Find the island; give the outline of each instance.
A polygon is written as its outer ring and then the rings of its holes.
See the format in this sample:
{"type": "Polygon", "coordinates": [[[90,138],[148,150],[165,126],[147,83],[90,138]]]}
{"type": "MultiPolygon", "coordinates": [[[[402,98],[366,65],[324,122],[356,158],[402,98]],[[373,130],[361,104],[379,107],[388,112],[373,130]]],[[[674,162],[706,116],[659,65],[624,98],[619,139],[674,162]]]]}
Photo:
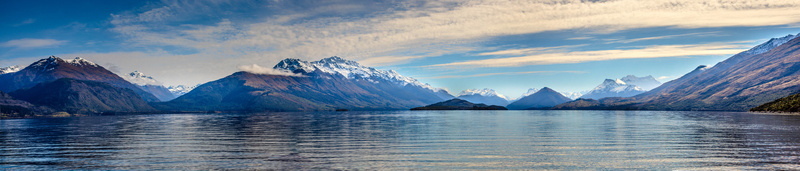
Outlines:
{"type": "Polygon", "coordinates": [[[502,106],[481,104],[481,103],[475,104],[465,100],[455,98],[450,100],[449,100],[432,104],[427,106],[421,107],[412,108],[411,110],[509,110],[502,106]]]}

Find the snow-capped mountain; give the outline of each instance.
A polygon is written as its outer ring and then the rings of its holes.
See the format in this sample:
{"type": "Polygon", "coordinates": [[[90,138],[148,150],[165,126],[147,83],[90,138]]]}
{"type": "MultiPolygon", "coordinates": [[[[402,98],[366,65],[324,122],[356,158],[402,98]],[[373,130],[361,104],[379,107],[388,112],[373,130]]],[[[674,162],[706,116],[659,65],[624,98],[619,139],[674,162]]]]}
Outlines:
{"type": "Polygon", "coordinates": [[[630,97],[647,91],[635,85],[630,85],[626,83],[620,79],[607,79],[595,88],[587,93],[581,96],[580,98],[584,98],[599,99],[607,97],[630,97]]]}
{"type": "Polygon", "coordinates": [[[657,81],[655,78],[650,75],[643,77],[637,77],[633,75],[628,75],[624,77],[620,79],[620,80],[629,85],[634,85],[639,87],[646,91],[648,91],[661,85],[661,82],[657,81]]]}
{"type": "Polygon", "coordinates": [[[176,97],[178,97],[185,94],[189,92],[197,86],[178,85],[176,86],[170,86],[166,88],[176,97]]]}
{"type": "Polygon", "coordinates": [[[22,68],[16,65],[12,66],[4,67],[0,68],[0,74],[4,74],[17,72],[22,69],[22,68]]]}
{"type": "Polygon", "coordinates": [[[172,93],[158,81],[152,77],[138,71],[134,71],[130,73],[122,76],[122,78],[140,87],[141,89],[154,95],[161,101],[168,101],[173,99],[177,97],[172,93]]]}
{"type": "Polygon", "coordinates": [[[512,102],[520,99],[524,97],[528,96],[537,92],[539,90],[535,88],[529,88],[527,92],[522,94],[521,96],[514,99],[511,99],[508,101],[512,102]]]}
{"type": "Polygon", "coordinates": [[[488,105],[492,105],[505,106],[509,104],[507,97],[503,95],[498,93],[494,90],[486,88],[482,89],[469,89],[465,90],[458,94],[456,98],[462,99],[474,103],[482,103],[488,105]]]}
{"type": "Polygon", "coordinates": [[[162,83],[149,76],[148,76],[143,73],[138,71],[135,71],[123,76],[123,78],[130,82],[141,86],[148,85],[162,85],[162,83]]]}
{"type": "Polygon", "coordinates": [[[795,35],[790,34],[786,36],[778,38],[772,38],[766,42],[752,48],[746,51],[742,52],[742,54],[750,55],[754,55],[763,53],[775,48],[791,40],[800,36],[800,32],[799,34],[795,35]]]}
{"type": "Polygon", "coordinates": [[[588,93],[590,91],[582,91],[580,92],[558,92],[560,93],[566,97],[567,97],[574,100],[575,99],[579,98],[584,94],[588,93]]]}
{"type": "Polygon", "coordinates": [[[438,89],[409,77],[403,76],[394,71],[379,70],[337,57],[331,57],[317,61],[309,62],[296,59],[284,59],[274,66],[270,72],[253,72],[245,70],[198,86],[187,93],[173,100],[153,106],[163,110],[180,110],[203,111],[209,110],[230,111],[329,111],[338,109],[359,110],[387,110],[410,109],[454,98],[444,89],[438,89]],[[276,72],[290,72],[295,74],[277,74],[276,72]]]}
{"type": "Polygon", "coordinates": [[[363,66],[354,61],[346,60],[337,56],[332,56],[334,57],[325,58],[319,61],[303,61],[299,59],[288,58],[281,61],[272,68],[290,72],[306,74],[319,70],[322,72],[330,74],[339,74],[349,79],[364,79],[372,82],[376,82],[379,80],[385,80],[402,86],[409,85],[414,85],[437,92],[443,89],[433,87],[428,84],[422,83],[415,79],[410,77],[406,77],[399,74],[393,70],[379,70],[374,68],[363,66]]]}

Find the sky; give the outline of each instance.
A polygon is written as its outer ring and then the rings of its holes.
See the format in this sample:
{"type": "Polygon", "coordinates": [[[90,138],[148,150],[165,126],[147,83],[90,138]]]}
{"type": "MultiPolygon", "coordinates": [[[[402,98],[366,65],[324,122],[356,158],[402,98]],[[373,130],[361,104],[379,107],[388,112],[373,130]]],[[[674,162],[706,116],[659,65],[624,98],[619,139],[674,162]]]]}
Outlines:
{"type": "Polygon", "coordinates": [[[0,1],[0,67],[16,65],[24,66],[51,55],[67,58],[81,57],[97,63],[118,74],[124,74],[137,70],[155,78],[166,85],[196,85],[221,78],[238,71],[243,66],[272,66],[282,59],[295,58],[312,61],[336,55],[377,69],[392,70],[436,87],[447,88],[453,95],[465,89],[490,88],[512,98],[527,92],[528,88],[549,87],[557,91],[574,92],[590,90],[607,78],[620,78],[627,75],[652,76],[663,82],[679,77],[700,65],[712,66],[732,55],[762,43],[771,38],[800,33],[800,0],[551,0],[412,0],[406,1],[326,0],[166,0],[158,1],[126,0],[32,1],[0,1]]]}

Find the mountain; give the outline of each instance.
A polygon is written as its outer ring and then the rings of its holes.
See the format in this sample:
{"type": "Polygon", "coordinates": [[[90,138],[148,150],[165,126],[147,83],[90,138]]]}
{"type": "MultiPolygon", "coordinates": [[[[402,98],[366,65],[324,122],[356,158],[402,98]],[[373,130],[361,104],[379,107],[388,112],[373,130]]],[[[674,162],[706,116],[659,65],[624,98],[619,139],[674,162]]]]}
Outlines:
{"type": "Polygon", "coordinates": [[[16,66],[12,66],[4,67],[0,68],[0,75],[5,74],[17,72],[22,69],[20,67],[15,65],[16,66]]]}
{"type": "Polygon", "coordinates": [[[645,90],[635,85],[630,85],[626,83],[620,79],[607,79],[595,88],[587,93],[582,95],[580,98],[584,98],[599,99],[607,97],[629,97],[645,92],[645,90]]]}
{"type": "Polygon", "coordinates": [[[666,83],[650,91],[632,97],[613,100],[605,108],[629,108],[651,110],[710,110],[733,111],[744,111],[775,100],[800,92],[800,71],[800,39],[793,35],[772,39],[747,51],[734,55],[710,68],[702,66],[675,80],[666,83]]]}
{"type": "Polygon", "coordinates": [[[167,87],[168,91],[173,94],[174,97],[179,97],[189,92],[195,88],[196,86],[178,85],[176,86],[171,86],[167,87]]]}
{"type": "Polygon", "coordinates": [[[506,106],[509,109],[515,110],[537,108],[547,108],[555,106],[559,104],[571,101],[572,100],[564,96],[560,93],[553,90],[547,87],[545,87],[533,94],[524,97],[506,106]]]}
{"type": "Polygon", "coordinates": [[[639,87],[646,91],[648,91],[661,85],[661,82],[657,81],[656,79],[649,75],[644,77],[637,77],[633,75],[628,75],[620,79],[622,81],[629,85],[634,85],[639,87]]]}
{"type": "Polygon", "coordinates": [[[162,85],[162,83],[149,76],[148,76],[143,73],[138,71],[134,71],[122,77],[124,79],[136,85],[141,89],[155,96],[161,101],[168,101],[173,99],[177,97],[172,92],[162,85]]]}
{"type": "Polygon", "coordinates": [[[503,95],[498,93],[494,90],[486,88],[482,89],[469,89],[465,90],[458,94],[457,98],[469,101],[473,103],[481,103],[489,105],[493,105],[504,106],[509,104],[508,98],[503,95]]]}
{"type": "Polygon", "coordinates": [[[171,101],[162,103],[152,103],[155,107],[166,110],[182,110],[205,111],[209,110],[226,111],[318,111],[339,109],[360,110],[386,110],[407,109],[446,100],[443,97],[453,98],[444,91],[419,82],[415,79],[403,76],[393,71],[379,70],[337,57],[331,57],[317,61],[309,62],[296,59],[285,59],[272,68],[278,71],[295,74],[265,74],[241,71],[217,80],[200,85],[188,93],[171,101]]]}
{"type": "Polygon", "coordinates": [[[493,105],[490,106],[482,103],[476,104],[470,102],[462,99],[455,98],[446,101],[440,102],[422,107],[413,108],[410,110],[509,110],[506,108],[501,106],[493,105]]]}
{"type": "Polygon", "coordinates": [[[527,92],[522,94],[520,97],[510,100],[509,101],[509,102],[513,102],[518,100],[524,97],[528,96],[537,92],[538,90],[534,88],[529,88],[527,92]]]}
{"type": "Polygon", "coordinates": [[[70,78],[80,80],[84,80],[104,82],[116,87],[130,89],[147,101],[159,101],[155,96],[141,89],[101,66],[84,59],[77,57],[75,59],[65,60],[51,55],[49,58],[42,59],[16,72],[0,75],[0,91],[6,92],[10,92],[21,89],[30,88],[38,84],[49,82],[62,78],[70,78]]]}
{"type": "Polygon", "coordinates": [[[107,83],[94,81],[80,80],[68,78],[63,78],[50,82],[42,83],[30,88],[17,90],[8,94],[16,98],[37,105],[47,106],[59,111],[65,111],[71,113],[82,113],[123,112],[152,112],[156,110],[150,106],[138,95],[130,89],[121,88],[113,86],[107,83]]]}
{"type": "Polygon", "coordinates": [[[560,92],[562,95],[568,98],[572,99],[576,99],[580,98],[583,94],[590,92],[588,91],[583,91],[579,92],[560,92]]]}
{"type": "Polygon", "coordinates": [[[795,113],[800,112],[800,93],[781,98],[771,102],[758,106],[754,108],[750,109],[750,111],[754,111],[775,112],[791,112],[795,113]]]}

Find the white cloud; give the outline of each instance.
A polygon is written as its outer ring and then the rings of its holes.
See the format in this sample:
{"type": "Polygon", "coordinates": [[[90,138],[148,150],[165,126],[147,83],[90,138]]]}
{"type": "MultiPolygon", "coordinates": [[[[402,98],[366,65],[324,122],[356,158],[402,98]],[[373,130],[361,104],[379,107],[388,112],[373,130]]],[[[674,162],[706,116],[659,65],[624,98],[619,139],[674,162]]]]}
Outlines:
{"type": "Polygon", "coordinates": [[[428,67],[456,67],[460,68],[467,67],[473,68],[488,67],[514,67],[530,65],[537,65],[560,64],[623,59],[648,58],[681,57],[690,56],[713,55],[728,55],[738,53],[746,49],[746,46],[738,45],[727,43],[713,43],[711,44],[679,45],[669,45],[649,46],[641,48],[633,49],[605,50],[549,53],[536,54],[524,56],[466,61],[432,65],[428,67]]]}
{"type": "Polygon", "coordinates": [[[287,76],[304,77],[303,75],[284,71],[282,70],[278,70],[271,68],[267,67],[263,67],[259,65],[255,64],[250,64],[252,65],[243,65],[238,67],[240,70],[251,73],[257,74],[276,75],[287,76]]]}
{"type": "Polygon", "coordinates": [[[664,80],[672,77],[670,76],[661,76],[656,79],[660,80],[664,80]]]}
{"type": "Polygon", "coordinates": [[[4,47],[23,48],[33,48],[48,47],[61,45],[67,42],[69,42],[64,40],[46,39],[41,39],[23,38],[25,39],[21,39],[11,40],[0,44],[0,46],[4,47]]]}

